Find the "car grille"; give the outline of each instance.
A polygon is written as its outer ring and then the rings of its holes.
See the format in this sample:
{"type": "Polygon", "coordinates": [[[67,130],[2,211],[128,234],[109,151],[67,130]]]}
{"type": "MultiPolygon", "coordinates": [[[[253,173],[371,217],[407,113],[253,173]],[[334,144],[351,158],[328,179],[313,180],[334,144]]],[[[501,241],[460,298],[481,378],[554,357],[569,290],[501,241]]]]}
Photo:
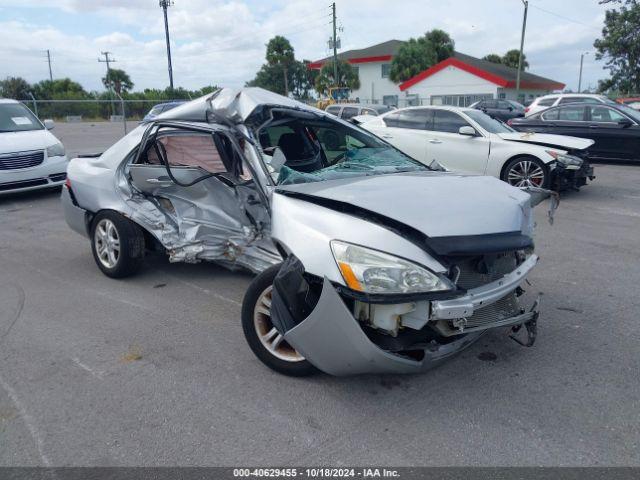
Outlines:
{"type": "Polygon", "coordinates": [[[450,277],[458,287],[465,289],[473,289],[494,281],[511,272],[517,268],[517,259],[514,252],[502,253],[504,254],[488,255],[471,259],[467,259],[455,264],[451,269],[451,273],[450,277]]]}
{"type": "Polygon", "coordinates": [[[10,170],[27,168],[36,166],[42,164],[44,159],[44,151],[40,150],[41,151],[34,151],[20,152],[5,154],[0,154],[0,170],[10,170]]]}
{"type": "Polygon", "coordinates": [[[515,292],[511,293],[494,303],[474,311],[472,316],[466,318],[464,325],[465,328],[481,327],[486,326],[505,319],[513,317],[520,314],[520,309],[515,292]]]}

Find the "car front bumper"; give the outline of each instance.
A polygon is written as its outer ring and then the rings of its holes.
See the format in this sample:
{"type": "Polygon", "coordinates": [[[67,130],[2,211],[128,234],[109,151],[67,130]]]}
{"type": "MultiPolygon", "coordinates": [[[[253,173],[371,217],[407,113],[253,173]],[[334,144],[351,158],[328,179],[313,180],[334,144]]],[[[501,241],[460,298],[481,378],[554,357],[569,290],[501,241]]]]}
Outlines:
{"type": "MultiPolygon", "coordinates": [[[[371,373],[418,373],[429,369],[470,346],[491,328],[522,325],[538,318],[538,301],[529,311],[521,310],[515,315],[498,318],[480,327],[463,329],[453,334],[447,343],[432,342],[412,349],[420,348],[425,353],[420,360],[382,349],[370,339],[329,280],[325,278],[319,300],[309,315],[296,325],[284,333],[285,340],[311,363],[326,373],[338,376],[371,373]]],[[[514,271],[498,280],[474,289],[468,290],[465,295],[450,300],[432,301],[430,321],[436,322],[472,316],[474,312],[513,294],[537,262],[538,257],[533,255],[514,271]]],[[[272,300],[272,316],[286,315],[289,308],[275,288],[272,300]]]]}
{"type": "Polygon", "coordinates": [[[64,184],[66,177],[66,172],[68,161],[66,156],[46,158],[40,165],[30,168],[11,170],[4,170],[0,171],[0,195],[4,194],[28,191],[59,186],[64,184]]]}
{"type": "Polygon", "coordinates": [[[552,172],[552,188],[557,191],[561,191],[569,189],[577,190],[582,186],[587,185],[587,180],[591,181],[595,179],[594,168],[587,160],[583,158],[583,164],[578,168],[570,166],[566,168],[563,164],[557,163],[555,168],[552,172]]]}

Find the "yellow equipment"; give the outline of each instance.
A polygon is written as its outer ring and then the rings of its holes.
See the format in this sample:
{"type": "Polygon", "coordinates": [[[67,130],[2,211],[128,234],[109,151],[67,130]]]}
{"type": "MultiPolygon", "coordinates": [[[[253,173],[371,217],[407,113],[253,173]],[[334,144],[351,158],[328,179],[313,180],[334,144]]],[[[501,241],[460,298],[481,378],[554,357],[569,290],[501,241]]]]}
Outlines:
{"type": "Polygon", "coordinates": [[[316,107],[319,109],[324,110],[328,106],[337,103],[345,103],[349,101],[349,95],[350,89],[347,87],[329,87],[328,98],[318,100],[316,107]]]}

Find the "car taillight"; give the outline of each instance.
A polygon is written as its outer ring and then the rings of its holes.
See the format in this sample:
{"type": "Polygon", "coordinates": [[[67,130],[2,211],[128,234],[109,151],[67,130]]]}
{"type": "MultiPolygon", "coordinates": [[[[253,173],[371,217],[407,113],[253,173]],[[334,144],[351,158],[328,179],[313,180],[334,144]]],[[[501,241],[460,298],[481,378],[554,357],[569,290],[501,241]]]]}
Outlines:
{"type": "Polygon", "coordinates": [[[511,126],[513,121],[513,119],[509,118],[511,119],[508,119],[506,123],[507,123],[507,125],[511,126]]]}
{"type": "Polygon", "coordinates": [[[70,190],[71,188],[71,183],[69,178],[67,178],[64,185],[65,185],[66,188],[70,190]]]}
{"type": "Polygon", "coordinates": [[[525,107],[524,112],[527,113],[530,109],[530,107],[525,107]]]}

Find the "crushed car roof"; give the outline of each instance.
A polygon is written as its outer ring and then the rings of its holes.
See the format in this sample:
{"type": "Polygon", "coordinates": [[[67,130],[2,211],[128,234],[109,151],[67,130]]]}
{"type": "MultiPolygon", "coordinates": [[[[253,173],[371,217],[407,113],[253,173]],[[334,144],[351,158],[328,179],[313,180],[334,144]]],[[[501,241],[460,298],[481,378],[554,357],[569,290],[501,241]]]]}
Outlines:
{"type": "Polygon", "coordinates": [[[243,89],[225,88],[221,89],[179,106],[156,117],[159,120],[169,120],[203,122],[215,121],[222,119],[235,123],[245,122],[259,107],[281,107],[316,112],[324,115],[324,112],[303,103],[258,87],[248,87],[243,89]]]}

